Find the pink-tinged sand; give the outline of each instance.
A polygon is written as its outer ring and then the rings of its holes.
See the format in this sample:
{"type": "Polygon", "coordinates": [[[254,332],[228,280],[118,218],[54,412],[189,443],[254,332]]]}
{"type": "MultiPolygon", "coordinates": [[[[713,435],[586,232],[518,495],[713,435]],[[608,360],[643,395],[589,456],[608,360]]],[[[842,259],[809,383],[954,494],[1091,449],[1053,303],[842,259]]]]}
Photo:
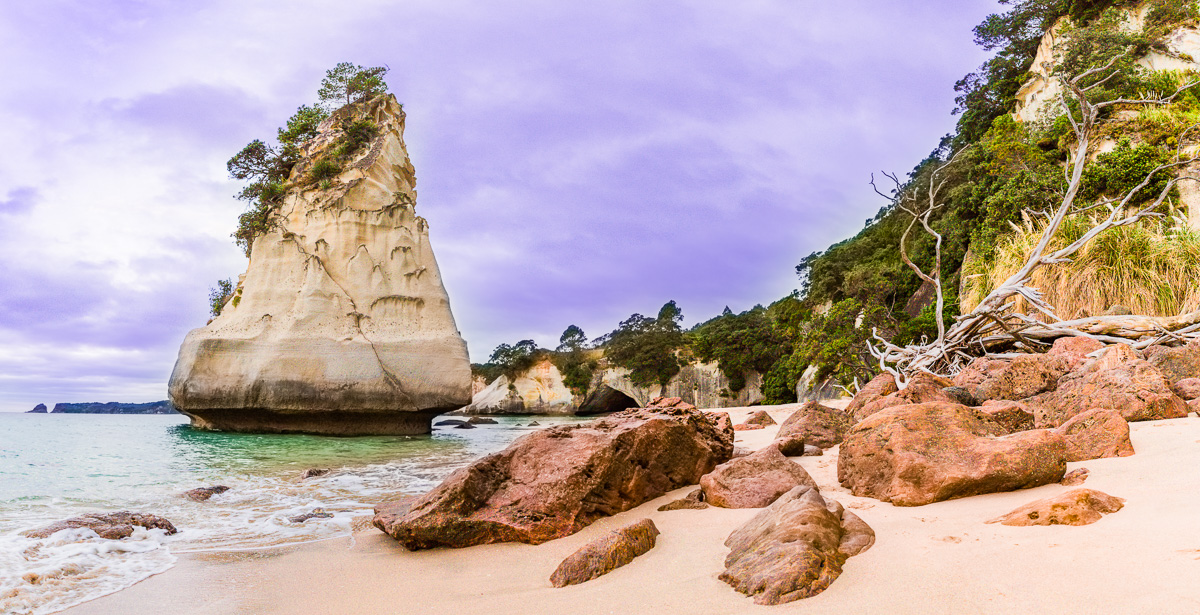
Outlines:
{"type": "MultiPolygon", "coordinates": [[[[71,615],[188,614],[530,614],[581,615],[585,614],[880,613],[1200,613],[1200,419],[1191,418],[1131,424],[1135,456],[1071,463],[1068,468],[1087,467],[1091,472],[1084,486],[1127,499],[1124,509],[1089,526],[1013,527],[984,523],[1028,502],[1070,489],[1059,485],[953,500],[912,509],[852,496],[836,482],[836,448],[819,457],[796,458],[814,477],[825,495],[843,502],[874,528],[878,540],[872,549],[849,560],[840,578],[825,592],[813,598],[779,606],[758,606],[717,579],[727,552],[722,543],[730,532],[758,511],[714,509],[656,512],[657,506],[688,493],[686,488],[595,524],[570,537],[537,546],[506,544],[410,553],[374,530],[346,538],[260,552],[182,556],[178,566],[128,589],[68,610],[71,615]],[[628,565],[587,583],[556,590],[547,579],[562,559],[603,532],[646,517],[652,518],[662,533],[655,548],[628,565]]],[[[737,433],[737,446],[755,449],[770,443],[778,426],[737,433]]],[[[779,423],[798,405],[767,408],[779,423]]],[[[743,421],[751,409],[732,409],[734,422],[743,421]]]]}

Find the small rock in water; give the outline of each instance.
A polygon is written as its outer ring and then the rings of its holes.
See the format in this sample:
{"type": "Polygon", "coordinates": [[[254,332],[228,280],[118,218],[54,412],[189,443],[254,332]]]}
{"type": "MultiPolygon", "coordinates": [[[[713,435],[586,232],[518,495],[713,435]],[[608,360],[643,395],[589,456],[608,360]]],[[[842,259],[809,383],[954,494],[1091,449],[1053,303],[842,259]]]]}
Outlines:
{"type": "Polygon", "coordinates": [[[1067,473],[1059,483],[1065,486],[1076,486],[1084,483],[1088,477],[1089,471],[1087,468],[1078,468],[1067,473]]]}
{"type": "Polygon", "coordinates": [[[305,479],[324,476],[330,473],[331,470],[327,468],[311,468],[304,471],[301,476],[301,479],[305,479]]]}
{"type": "Polygon", "coordinates": [[[163,529],[168,534],[174,534],[178,531],[169,520],[152,514],[132,513],[125,510],[114,513],[94,513],[68,519],[40,528],[21,533],[26,537],[35,538],[45,538],[63,529],[86,528],[93,530],[102,538],[116,540],[132,535],[134,526],[140,526],[149,529],[163,529]]]}
{"type": "Polygon", "coordinates": [[[452,419],[448,419],[433,423],[433,426],[455,426],[465,424],[468,422],[464,420],[452,419]]]}
{"type": "Polygon", "coordinates": [[[456,424],[455,429],[476,429],[475,425],[468,422],[464,422],[457,425],[456,424]]]}
{"type": "Polygon", "coordinates": [[[532,421],[527,425],[531,427],[540,426],[540,425],[541,424],[536,421],[532,421]]]}
{"type": "Polygon", "coordinates": [[[478,416],[472,416],[467,422],[473,425],[488,424],[499,424],[496,420],[490,418],[478,416]]]}
{"type": "Polygon", "coordinates": [[[331,518],[335,516],[331,513],[327,512],[321,508],[316,508],[309,512],[300,515],[289,517],[288,520],[293,523],[303,523],[310,519],[317,518],[331,518]]]}
{"type": "Polygon", "coordinates": [[[551,583],[556,587],[578,584],[594,579],[631,562],[637,557],[647,552],[655,546],[659,532],[652,520],[645,519],[614,531],[586,545],[565,559],[554,572],[550,578],[551,583]]]}
{"type": "Polygon", "coordinates": [[[657,511],[667,511],[685,509],[705,509],[710,506],[703,501],[704,497],[702,489],[696,489],[683,498],[670,502],[659,507],[657,511]]]}
{"type": "Polygon", "coordinates": [[[192,489],[181,494],[187,498],[199,502],[206,501],[214,495],[223,493],[229,490],[229,486],[218,485],[214,486],[192,489]]]}

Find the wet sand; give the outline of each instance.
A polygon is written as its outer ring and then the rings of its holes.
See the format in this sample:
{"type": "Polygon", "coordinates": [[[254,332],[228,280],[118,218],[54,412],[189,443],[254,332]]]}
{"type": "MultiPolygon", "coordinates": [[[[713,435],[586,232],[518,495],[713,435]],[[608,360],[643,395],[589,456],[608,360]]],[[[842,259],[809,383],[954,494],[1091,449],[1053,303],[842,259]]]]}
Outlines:
{"type": "MultiPolygon", "coordinates": [[[[839,500],[875,528],[876,546],[847,562],[843,573],[828,590],[813,598],[773,607],[758,606],[717,579],[727,550],[722,544],[728,534],[758,511],[715,509],[658,512],[655,508],[692,490],[683,489],[593,525],[575,535],[538,546],[508,544],[409,552],[374,529],[349,537],[266,551],[182,555],[177,567],[120,592],[65,611],[71,615],[339,613],[567,614],[898,613],[1198,613],[1200,604],[1200,418],[1131,423],[1135,456],[1070,463],[1068,470],[1086,466],[1091,472],[1084,486],[1126,499],[1125,508],[1089,526],[1011,527],[984,523],[1023,504],[1070,489],[1057,485],[905,508],[851,495],[836,482],[836,448],[819,457],[794,458],[814,476],[824,495],[839,500]],[[652,518],[662,533],[655,548],[630,564],[585,584],[555,589],[547,578],[563,558],[604,532],[646,517],[652,518]]],[[[777,427],[738,433],[737,445],[755,450],[771,442],[777,427]]],[[[767,407],[779,423],[797,406],[767,407]]],[[[735,423],[755,409],[733,409],[735,423]]]]}

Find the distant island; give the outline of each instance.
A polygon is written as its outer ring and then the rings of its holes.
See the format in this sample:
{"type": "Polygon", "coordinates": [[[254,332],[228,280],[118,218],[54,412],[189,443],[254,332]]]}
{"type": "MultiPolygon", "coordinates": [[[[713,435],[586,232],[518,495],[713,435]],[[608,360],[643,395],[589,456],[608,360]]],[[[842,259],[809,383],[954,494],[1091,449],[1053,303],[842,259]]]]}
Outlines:
{"type": "MultiPolygon", "coordinates": [[[[117,402],[61,403],[56,404],[49,413],[86,414],[178,414],[176,408],[167,400],[147,403],[121,403],[117,402]]],[[[39,404],[26,413],[48,413],[46,405],[39,404]]]]}

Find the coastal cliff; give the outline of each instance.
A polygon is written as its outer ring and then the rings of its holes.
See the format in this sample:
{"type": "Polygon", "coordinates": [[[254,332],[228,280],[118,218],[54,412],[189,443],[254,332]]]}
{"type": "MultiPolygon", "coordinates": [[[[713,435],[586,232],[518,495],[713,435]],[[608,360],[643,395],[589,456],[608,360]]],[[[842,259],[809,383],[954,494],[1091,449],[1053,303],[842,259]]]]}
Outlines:
{"type": "Polygon", "coordinates": [[[520,414],[551,415],[593,415],[645,406],[656,397],[678,397],[698,407],[709,408],[740,407],[758,404],[764,399],[761,390],[762,376],[755,373],[747,375],[745,386],[735,392],[729,390],[729,380],[715,363],[691,363],[686,365],[664,386],[635,384],[630,378],[628,369],[617,367],[605,367],[594,374],[586,391],[581,394],[574,392],[565,385],[560,371],[551,360],[543,359],[510,380],[507,375],[501,375],[476,392],[470,405],[463,409],[464,414],[485,415],[520,414]]]}
{"type": "Polygon", "coordinates": [[[470,403],[471,377],[466,345],[457,329],[430,242],[428,223],[415,213],[415,173],[403,141],[405,114],[393,96],[385,95],[341,108],[320,124],[316,136],[306,142],[266,232],[253,240],[249,267],[218,316],[205,327],[191,331],[184,340],[169,385],[170,400],[200,428],[231,431],[316,433],[345,435],[428,433],[432,416],[470,403]],[[369,120],[377,129],[374,137],[333,177],[316,182],[305,180],[321,159],[338,146],[347,122],[369,120]]]}

